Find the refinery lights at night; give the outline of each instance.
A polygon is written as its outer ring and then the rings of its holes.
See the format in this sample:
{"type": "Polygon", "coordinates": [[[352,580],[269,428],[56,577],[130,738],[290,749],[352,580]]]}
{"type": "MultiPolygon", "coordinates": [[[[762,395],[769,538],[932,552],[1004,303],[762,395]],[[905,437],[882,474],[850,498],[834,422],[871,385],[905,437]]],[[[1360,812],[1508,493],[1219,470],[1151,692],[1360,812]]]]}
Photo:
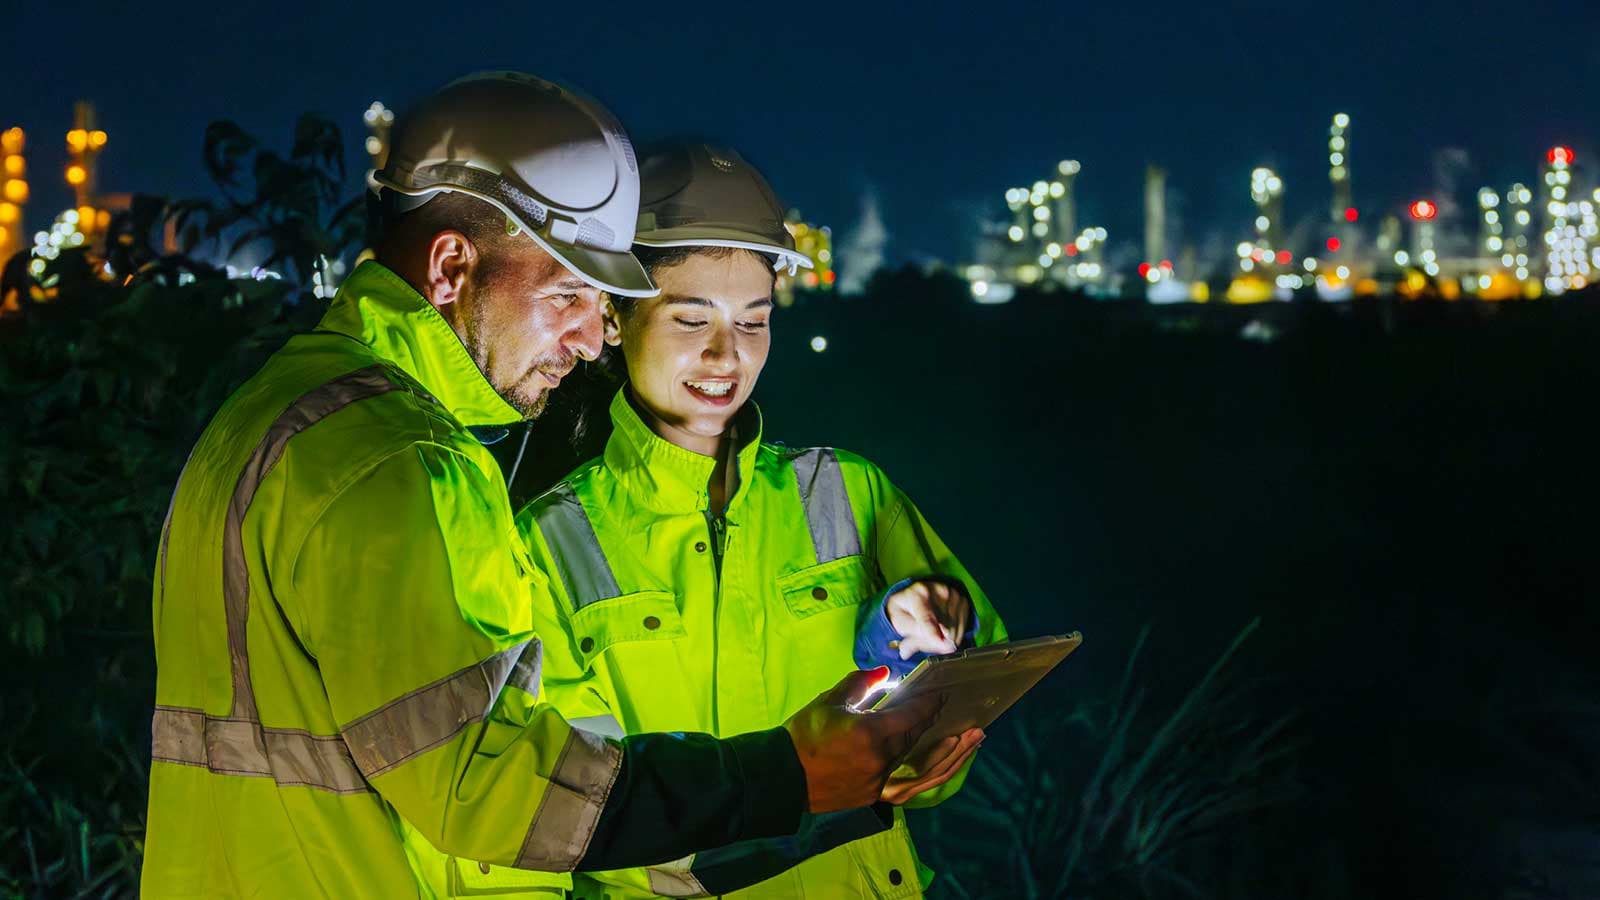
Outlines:
{"type": "Polygon", "coordinates": [[[1220,301],[1240,304],[1290,300],[1303,295],[1331,302],[1386,293],[1411,298],[1510,300],[1560,294],[1589,286],[1600,267],[1600,182],[1582,178],[1574,151],[1565,145],[1549,148],[1530,182],[1479,188],[1475,214],[1442,221],[1442,197],[1396,198],[1395,211],[1370,224],[1352,200],[1351,116],[1338,112],[1331,119],[1327,134],[1328,213],[1321,227],[1288,227],[1283,208],[1287,186],[1283,175],[1264,165],[1249,171],[1248,185],[1255,215],[1252,221],[1240,222],[1233,259],[1200,262],[1192,245],[1173,240],[1167,224],[1167,171],[1153,164],[1145,170],[1143,253],[1136,267],[1108,264],[1104,227],[1078,228],[1073,186],[1083,167],[1075,160],[1060,161],[1050,179],[1004,191],[1009,218],[985,223],[972,260],[962,268],[975,302],[1007,303],[1019,287],[1066,288],[1105,298],[1142,296],[1151,303],[1220,301]]]}

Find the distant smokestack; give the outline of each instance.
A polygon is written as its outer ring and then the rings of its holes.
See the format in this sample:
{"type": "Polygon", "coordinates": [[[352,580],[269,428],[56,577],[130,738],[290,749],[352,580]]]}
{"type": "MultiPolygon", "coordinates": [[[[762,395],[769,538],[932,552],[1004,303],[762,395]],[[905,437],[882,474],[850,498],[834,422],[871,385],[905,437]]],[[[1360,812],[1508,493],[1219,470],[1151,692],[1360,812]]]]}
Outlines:
{"type": "Polygon", "coordinates": [[[1058,163],[1056,182],[1062,186],[1058,193],[1052,184],[1054,240],[1063,246],[1072,243],[1077,237],[1075,207],[1073,189],[1075,177],[1082,168],[1078,160],[1063,160],[1058,163]]]}
{"type": "Polygon", "coordinates": [[[1152,265],[1156,265],[1166,258],[1165,240],[1166,226],[1166,170],[1154,164],[1147,166],[1145,181],[1145,201],[1144,260],[1152,265]]]}

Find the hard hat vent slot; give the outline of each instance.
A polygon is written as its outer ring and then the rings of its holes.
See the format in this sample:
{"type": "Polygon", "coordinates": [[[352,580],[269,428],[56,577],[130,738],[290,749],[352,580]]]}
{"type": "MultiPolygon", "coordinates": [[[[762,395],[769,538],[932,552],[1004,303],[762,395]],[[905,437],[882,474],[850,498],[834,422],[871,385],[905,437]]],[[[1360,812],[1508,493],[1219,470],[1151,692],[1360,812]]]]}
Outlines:
{"type": "Polygon", "coordinates": [[[615,232],[596,218],[585,218],[580,225],[574,244],[595,249],[611,249],[615,240],[615,232]]]}
{"type": "Polygon", "coordinates": [[[532,228],[542,228],[547,216],[547,208],[507,180],[475,168],[452,164],[439,164],[422,167],[414,173],[413,182],[417,188],[439,187],[447,189],[459,187],[502,203],[524,219],[524,224],[532,228]]]}

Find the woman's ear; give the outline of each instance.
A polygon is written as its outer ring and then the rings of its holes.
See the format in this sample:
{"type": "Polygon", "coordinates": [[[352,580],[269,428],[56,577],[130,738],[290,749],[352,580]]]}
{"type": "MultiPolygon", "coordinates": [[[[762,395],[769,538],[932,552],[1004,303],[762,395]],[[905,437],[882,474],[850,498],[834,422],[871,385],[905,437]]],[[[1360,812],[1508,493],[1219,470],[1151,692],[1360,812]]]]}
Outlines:
{"type": "Polygon", "coordinates": [[[609,346],[619,346],[621,342],[621,327],[618,313],[610,295],[603,295],[601,312],[603,325],[603,342],[609,346]]]}

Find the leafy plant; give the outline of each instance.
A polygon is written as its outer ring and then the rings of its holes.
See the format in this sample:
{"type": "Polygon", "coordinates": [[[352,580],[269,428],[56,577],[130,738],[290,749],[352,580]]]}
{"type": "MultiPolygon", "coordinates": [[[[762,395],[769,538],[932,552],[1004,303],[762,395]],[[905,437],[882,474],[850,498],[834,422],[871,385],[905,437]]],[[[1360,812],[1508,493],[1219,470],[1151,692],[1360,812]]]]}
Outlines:
{"type": "Polygon", "coordinates": [[[133,897],[137,895],[148,765],[149,711],[154,680],[149,599],[159,528],[182,462],[205,423],[231,392],[292,334],[308,329],[322,313],[322,304],[302,301],[323,259],[339,256],[358,239],[356,201],[336,204],[341,167],[337,129],[309,116],[302,120],[288,159],[263,150],[237,127],[221,122],[208,131],[205,156],[226,201],[171,204],[161,198],[140,197],[112,223],[104,259],[77,248],[64,251],[36,276],[14,259],[5,274],[34,300],[0,328],[0,549],[9,564],[0,576],[0,650],[15,661],[0,690],[0,897],[133,897]],[[207,241],[266,246],[264,263],[288,268],[285,278],[233,278],[203,257],[207,241]]]}
{"type": "Polygon", "coordinates": [[[330,285],[328,264],[360,246],[365,226],[363,195],[347,199],[342,139],[338,127],[327,119],[307,113],[297,122],[290,154],[284,158],[231,121],[216,121],[207,128],[204,143],[204,163],[223,200],[189,200],[172,206],[173,221],[184,245],[194,247],[209,242],[230,258],[249,250],[257,250],[263,269],[286,269],[291,281],[308,286],[318,279],[330,285]]]}

